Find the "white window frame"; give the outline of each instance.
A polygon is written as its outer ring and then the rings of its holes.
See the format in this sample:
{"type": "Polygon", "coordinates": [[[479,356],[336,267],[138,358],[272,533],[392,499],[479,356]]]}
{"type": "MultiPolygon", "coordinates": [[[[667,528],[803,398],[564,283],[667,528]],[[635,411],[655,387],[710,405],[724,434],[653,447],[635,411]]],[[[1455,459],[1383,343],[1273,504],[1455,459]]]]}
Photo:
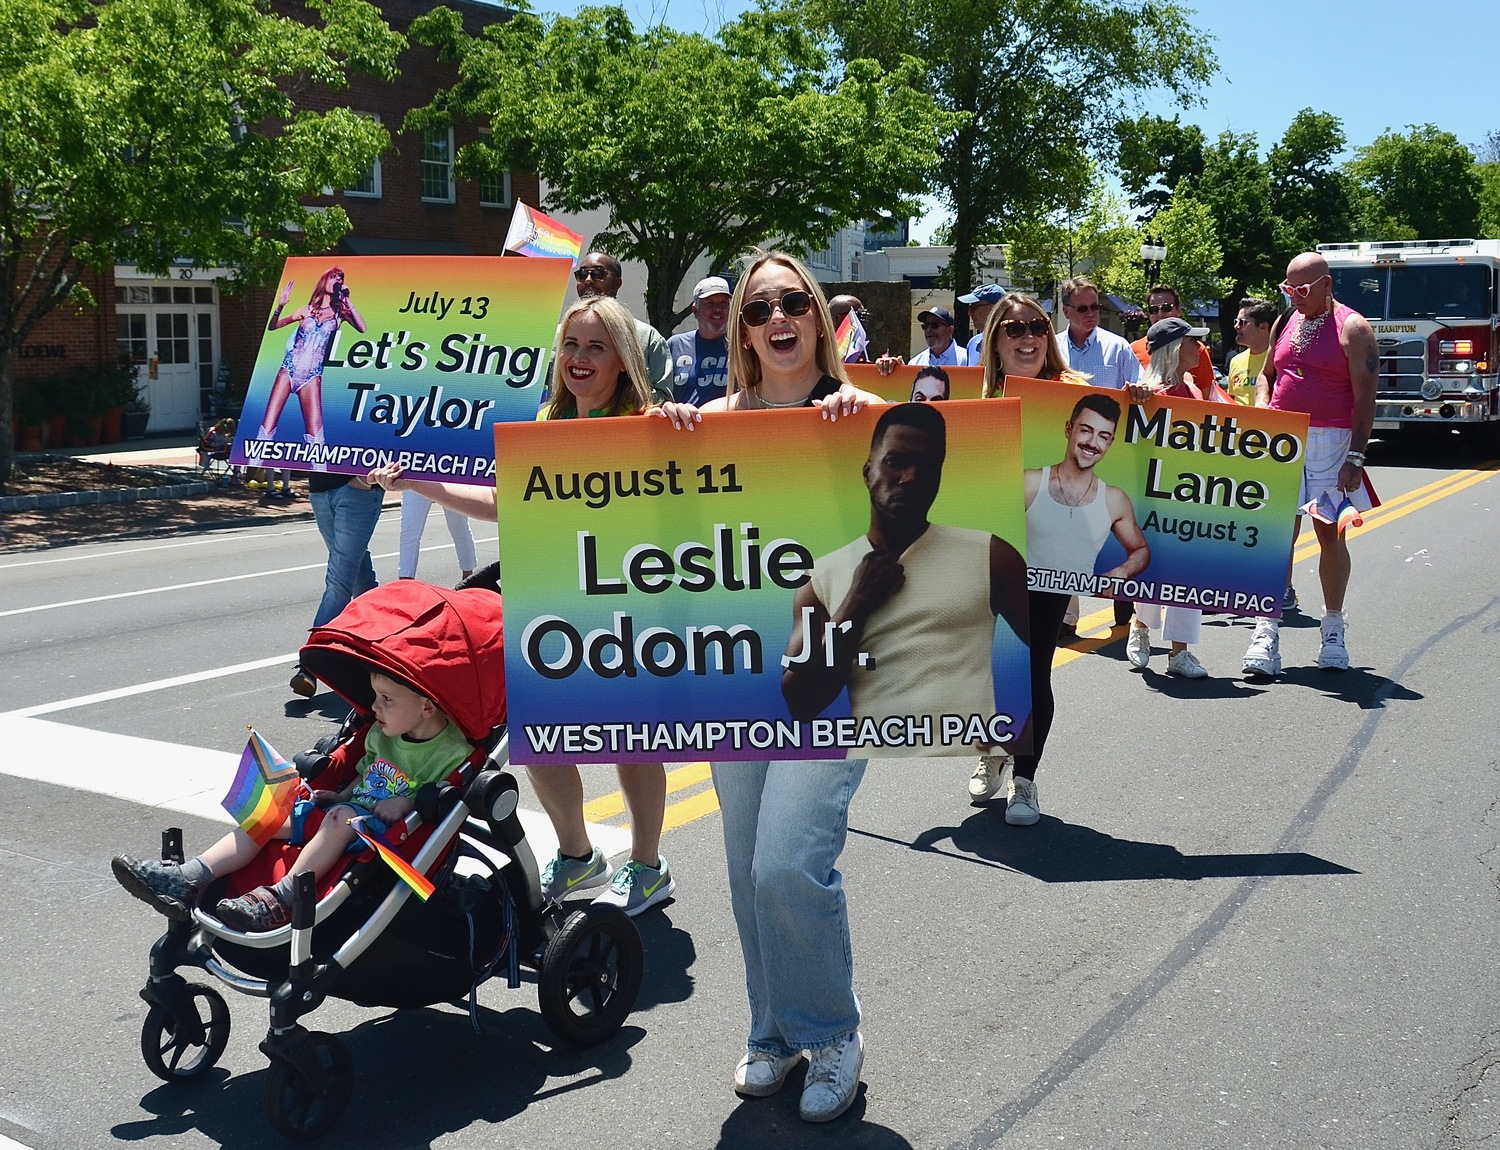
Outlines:
{"type": "Polygon", "coordinates": [[[454,166],[455,153],[453,128],[450,126],[445,129],[424,129],[421,138],[421,154],[419,162],[419,186],[422,201],[432,203],[447,203],[451,204],[456,202],[456,188],[454,166]],[[448,158],[446,162],[447,186],[447,195],[440,197],[427,194],[427,165],[440,163],[435,160],[429,160],[426,155],[429,133],[435,135],[437,130],[446,132],[448,158]]]}
{"type": "MultiPolygon", "coordinates": [[[[493,177],[486,176],[476,181],[478,187],[480,206],[486,208],[497,208],[508,209],[513,207],[512,173],[508,168],[502,170],[499,175],[503,192],[503,200],[497,201],[486,197],[485,180],[493,177]]],[[[487,142],[492,137],[488,128],[481,127],[480,134],[487,142]]]]}
{"type": "MultiPolygon", "coordinates": [[[[373,161],[370,171],[371,175],[372,190],[368,191],[346,187],[342,189],[344,196],[365,199],[379,199],[383,197],[382,173],[382,161],[378,154],[373,161]]],[[[367,117],[377,124],[383,123],[381,117],[378,113],[357,112],[358,115],[367,117]]]]}

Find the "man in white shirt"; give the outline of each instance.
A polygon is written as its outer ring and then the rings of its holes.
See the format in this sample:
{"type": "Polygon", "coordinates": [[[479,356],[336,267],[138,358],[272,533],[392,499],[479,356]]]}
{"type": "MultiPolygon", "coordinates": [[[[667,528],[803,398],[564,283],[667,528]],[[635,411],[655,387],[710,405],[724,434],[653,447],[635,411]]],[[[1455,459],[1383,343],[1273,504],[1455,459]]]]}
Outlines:
{"type": "Polygon", "coordinates": [[[908,363],[913,365],[966,366],[970,363],[965,349],[957,345],[953,339],[955,320],[950,310],[942,306],[937,306],[919,313],[918,319],[922,326],[928,347],[913,356],[908,363]]]}
{"type": "Polygon", "coordinates": [[[1064,359],[1074,371],[1087,374],[1094,387],[1122,388],[1139,380],[1140,365],[1128,342],[1122,337],[1099,327],[1100,309],[1097,286],[1084,277],[1073,277],[1062,284],[1061,297],[1068,328],[1057,337],[1064,359]]]}
{"type": "Polygon", "coordinates": [[[958,297],[959,302],[969,305],[969,318],[973,333],[966,347],[969,366],[980,366],[984,329],[989,316],[998,302],[1005,294],[1005,289],[994,283],[985,283],[969,294],[958,297]]]}

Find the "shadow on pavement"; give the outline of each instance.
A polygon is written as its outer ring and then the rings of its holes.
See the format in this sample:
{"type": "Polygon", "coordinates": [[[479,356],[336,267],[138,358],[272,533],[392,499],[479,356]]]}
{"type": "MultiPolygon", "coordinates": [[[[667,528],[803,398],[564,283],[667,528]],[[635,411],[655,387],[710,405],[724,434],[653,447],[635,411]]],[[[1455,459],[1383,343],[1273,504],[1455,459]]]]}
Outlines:
{"type": "Polygon", "coordinates": [[[864,1122],[867,1086],[861,1081],[854,1103],[844,1115],[826,1124],[811,1124],[802,1120],[797,1112],[807,1064],[803,1061],[802,1068],[792,1072],[782,1090],[769,1098],[743,1100],[723,1123],[716,1150],[798,1150],[803,1147],[835,1146],[842,1150],[914,1150],[907,1139],[886,1127],[864,1122]]]}
{"type": "Polygon", "coordinates": [[[1002,799],[974,813],[959,826],[935,827],[923,832],[911,843],[851,827],[850,833],[915,850],[1020,873],[1051,883],[1170,879],[1192,881],[1216,878],[1279,877],[1359,873],[1304,852],[1185,855],[1171,845],[1116,838],[1092,828],[1045,816],[1033,827],[1015,828],[1004,823],[1004,803],[1002,799]],[[952,851],[938,846],[950,841],[952,851]]]}
{"type": "Polygon", "coordinates": [[[635,1008],[637,1014],[659,1005],[685,1001],[694,994],[696,983],[691,969],[697,958],[696,947],[690,934],[672,923],[665,913],[653,909],[635,919],[642,940],[644,955],[642,987],[635,1008]]]}

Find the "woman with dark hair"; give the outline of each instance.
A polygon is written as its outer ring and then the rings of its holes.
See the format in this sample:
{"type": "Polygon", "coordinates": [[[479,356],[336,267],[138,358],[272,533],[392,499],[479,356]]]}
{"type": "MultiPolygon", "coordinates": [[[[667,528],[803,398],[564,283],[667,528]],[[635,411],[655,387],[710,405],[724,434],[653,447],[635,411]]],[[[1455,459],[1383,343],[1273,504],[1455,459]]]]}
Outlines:
{"type": "MultiPolygon", "coordinates": [[[[721,808],[732,905],[745,963],[751,1022],[746,1048],[733,1073],[734,1091],[746,1097],[776,1093],[805,1054],[810,1058],[799,1111],[806,1121],[828,1121],[844,1113],[856,1097],[863,1052],[860,1005],[855,994],[847,908],[837,862],[846,841],[849,805],[866,769],[864,759],[806,761],[714,762],[711,769],[721,808]]],[[[705,406],[703,412],[768,410],[815,406],[831,421],[882,399],[852,387],[845,376],[827,303],[816,281],[798,260],[783,253],[762,253],[753,260],[737,285],[731,305],[729,330],[730,374],[728,395],[705,406]]],[[[703,416],[690,405],[666,404],[658,413],[690,431],[703,416]]]]}
{"type": "Polygon", "coordinates": [[[290,299],[295,280],[289,280],[280,293],[268,326],[271,331],[292,324],[298,325],[289,339],[282,364],[277,371],[257,435],[262,440],[274,439],[281,415],[290,396],[297,395],[304,421],[304,442],[320,444],[325,441],[321,403],[321,378],[330,343],[341,324],[348,322],[363,334],[367,323],[351,302],[343,268],[333,265],[319,278],[306,305],[283,317],[283,309],[290,299]]]}
{"type": "MultiPolygon", "coordinates": [[[[542,872],[543,895],[560,900],[565,894],[610,884],[596,901],[617,905],[633,916],[671,896],[676,884],[659,849],[666,797],[665,769],[662,763],[628,763],[616,767],[632,828],[631,858],[615,872],[601,850],[590,842],[584,817],[582,780],[577,765],[527,767],[528,777],[558,836],[559,850],[542,872]]],[[[590,295],[582,298],[563,314],[554,351],[550,397],[536,417],[540,420],[630,416],[645,413],[652,401],[651,380],[632,316],[609,296],[590,295]]],[[[413,491],[460,513],[493,522],[496,516],[495,488],[402,479],[400,468],[393,465],[373,472],[370,478],[390,491],[413,491]]]]}

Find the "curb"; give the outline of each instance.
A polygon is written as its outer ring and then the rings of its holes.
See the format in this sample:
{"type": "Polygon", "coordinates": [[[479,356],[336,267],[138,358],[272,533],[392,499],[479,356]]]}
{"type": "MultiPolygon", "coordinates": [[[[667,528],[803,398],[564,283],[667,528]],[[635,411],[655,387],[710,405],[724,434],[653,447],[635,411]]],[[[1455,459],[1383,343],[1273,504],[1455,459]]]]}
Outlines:
{"type": "Polygon", "coordinates": [[[205,481],[149,488],[118,488],[0,497],[0,512],[9,512],[102,504],[111,504],[150,500],[172,499],[210,493],[219,489],[217,484],[205,481]]]}

